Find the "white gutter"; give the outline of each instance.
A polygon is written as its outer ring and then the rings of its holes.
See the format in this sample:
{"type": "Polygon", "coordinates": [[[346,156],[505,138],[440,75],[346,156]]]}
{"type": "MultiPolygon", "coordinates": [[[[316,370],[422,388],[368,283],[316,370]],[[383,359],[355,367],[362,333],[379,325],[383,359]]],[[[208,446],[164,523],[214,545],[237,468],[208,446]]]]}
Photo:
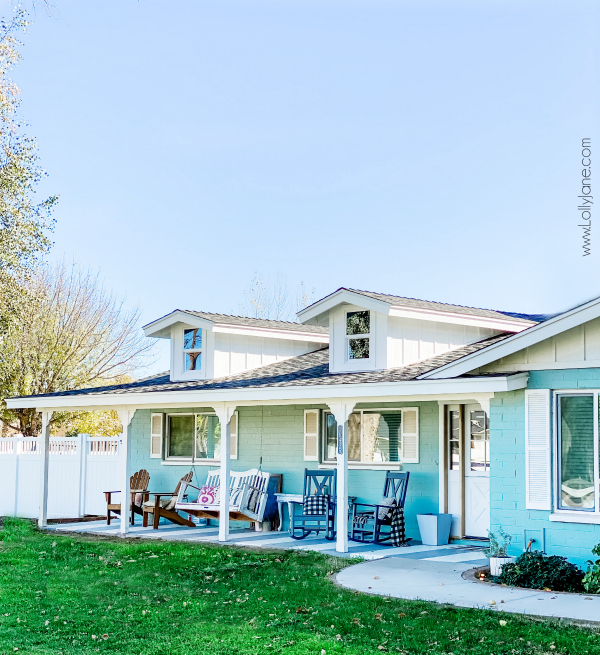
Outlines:
{"type": "Polygon", "coordinates": [[[216,403],[274,403],[321,402],[325,399],[338,398],[365,399],[358,402],[368,402],[372,399],[414,397],[505,392],[525,388],[529,376],[527,372],[508,376],[494,376],[452,379],[351,384],[315,385],[201,390],[153,391],[118,393],[85,394],[68,396],[35,396],[7,399],[8,409],[31,408],[42,408],[55,410],[76,411],[124,407],[161,407],[181,405],[212,406],[216,403]]]}

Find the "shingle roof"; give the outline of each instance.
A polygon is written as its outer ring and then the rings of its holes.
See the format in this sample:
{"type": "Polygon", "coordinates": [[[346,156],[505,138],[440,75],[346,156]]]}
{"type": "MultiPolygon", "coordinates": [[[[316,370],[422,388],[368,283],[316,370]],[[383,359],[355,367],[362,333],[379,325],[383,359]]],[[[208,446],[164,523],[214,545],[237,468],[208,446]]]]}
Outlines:
{"type": "Polygon", "coordinates": [[[203,312],[192,310],[174,310],[174,312],[181,311],[216,323],[241,326],[263,328],[303,332],[321,334],[328,334],[328,328],[323,326],[309,325],[294,322],[254,318],[241,316],[203,312]]]}
{"type": "Polygon", "coordinates": [[[410,298],[387,294],[378,293],[342,287],[336,291],[346,290],[385,302],[395,306],[402,306],[417,309],[425,309],[483,317],[492,318],[504,318],[508,317],[525,322],[541,322],[551,317],[553,315],[531,314],[527,314],[462,306],[445,303],[410,298]]]}
{"type": "Polygon", "coordinates": [[[325,347],[316,351],[242,373],[212,380],[198,381],[171,382],[168,375],[157,377],[122,385],[69,391],[40,395],[54,397],[96,394],[100,395],[117,393],[122,394],[141,392],[173,392],[185,390],[205,390],[320,385],[392,382],[415,380],[421,375],[493,344],[510,336],[505,334],[488,338],[447,352],[407,366],[371,372],[343,373],[329,373],[329,348],[325,347]]]}

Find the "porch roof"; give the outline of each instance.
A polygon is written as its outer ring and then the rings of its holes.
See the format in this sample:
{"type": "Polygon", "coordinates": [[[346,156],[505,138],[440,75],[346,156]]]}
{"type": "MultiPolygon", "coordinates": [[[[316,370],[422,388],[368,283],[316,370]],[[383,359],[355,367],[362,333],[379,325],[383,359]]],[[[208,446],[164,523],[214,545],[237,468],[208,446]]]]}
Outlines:
{"type": "MultiPolygon", "coordinates": [[[[343,385],[373,385],[412,381],[421,387],[426,381],[416,380],[421,375],[501,341],[510,335],[505,334],[488,338],[447,352],[420,362],[401,367],[369,372],[333,373],[329,372],[329,348],[325,347],[313,352],[231,376],[209,380],[184,381],[172,382],[168,372],[131,383],[85,389],[80,389],[8,399],[9,407],[20,407],[19,401],[39,399],[39,406],[44,405],[44,399],[75,398],[80,396],[85,403],[86,395],[98,398],[109,396],[113,398],[120,397],[126,402],[126,397],[131,396],[132,401],[141,394],[188,392],[195,391],[200,392],[300,387],[323,387],[343,385]]],[[[477,376],[482,379],[500,376],[488,375],[477,376]]]]}

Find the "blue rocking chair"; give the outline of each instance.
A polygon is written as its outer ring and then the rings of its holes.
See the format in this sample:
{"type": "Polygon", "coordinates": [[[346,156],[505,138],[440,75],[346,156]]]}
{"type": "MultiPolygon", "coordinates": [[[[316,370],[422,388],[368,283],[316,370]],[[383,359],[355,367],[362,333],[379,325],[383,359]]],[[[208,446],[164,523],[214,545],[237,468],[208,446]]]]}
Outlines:
{"type": "Polygon", "coordinates": [[[335,536],[335,522],[336,470],[305,470],[303,497],[303,503],[294,502],[290,528],[290,536],[297,540],[303,539],[313,532],[317,535],[323,532],[326,540],[333,540],[335,536]],[[297,505],[302,509],[299,513],[296,509],[297,505]]]}
{"type": "Polygon", "coordinates": [[[390,506],[403,509],[405,502],[409,477],[409,472],[396,472],[388,471],[385,478],[383,497],[379,504],[354,503],[352,507],[351,529],[349,537],[352,541],[369,542],[378,544],[392,541],[391,517],[390,506]]]}

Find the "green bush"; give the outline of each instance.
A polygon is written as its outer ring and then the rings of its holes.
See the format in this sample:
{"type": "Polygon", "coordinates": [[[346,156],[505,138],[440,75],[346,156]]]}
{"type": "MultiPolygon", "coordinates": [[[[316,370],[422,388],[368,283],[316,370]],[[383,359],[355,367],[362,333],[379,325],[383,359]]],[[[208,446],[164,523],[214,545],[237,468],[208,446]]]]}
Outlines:
{"type": "MultiPolygon", "coordinates": [[[[583,585],[588,593],[600,594],[600,559],[594,560],[596,561],[588,560],[588,566],[587,571],[583,579],[583,585]]],[[[595,555],[600,556],[600,544],[597,544],[591,552],[595,555]]]]}
{"type": "Polygon", "coordinates": [[[575,565],[569,562],[565,558],[555,555],[549,556],[539,551],[522,553],[514,563],[505,564],[502,569],[501,575],[495,578],[496,582],[519,587],[538,589],[549,589],[554,591],[583,592],[584,588],[583,582],[584,572],[575,565]]]}

